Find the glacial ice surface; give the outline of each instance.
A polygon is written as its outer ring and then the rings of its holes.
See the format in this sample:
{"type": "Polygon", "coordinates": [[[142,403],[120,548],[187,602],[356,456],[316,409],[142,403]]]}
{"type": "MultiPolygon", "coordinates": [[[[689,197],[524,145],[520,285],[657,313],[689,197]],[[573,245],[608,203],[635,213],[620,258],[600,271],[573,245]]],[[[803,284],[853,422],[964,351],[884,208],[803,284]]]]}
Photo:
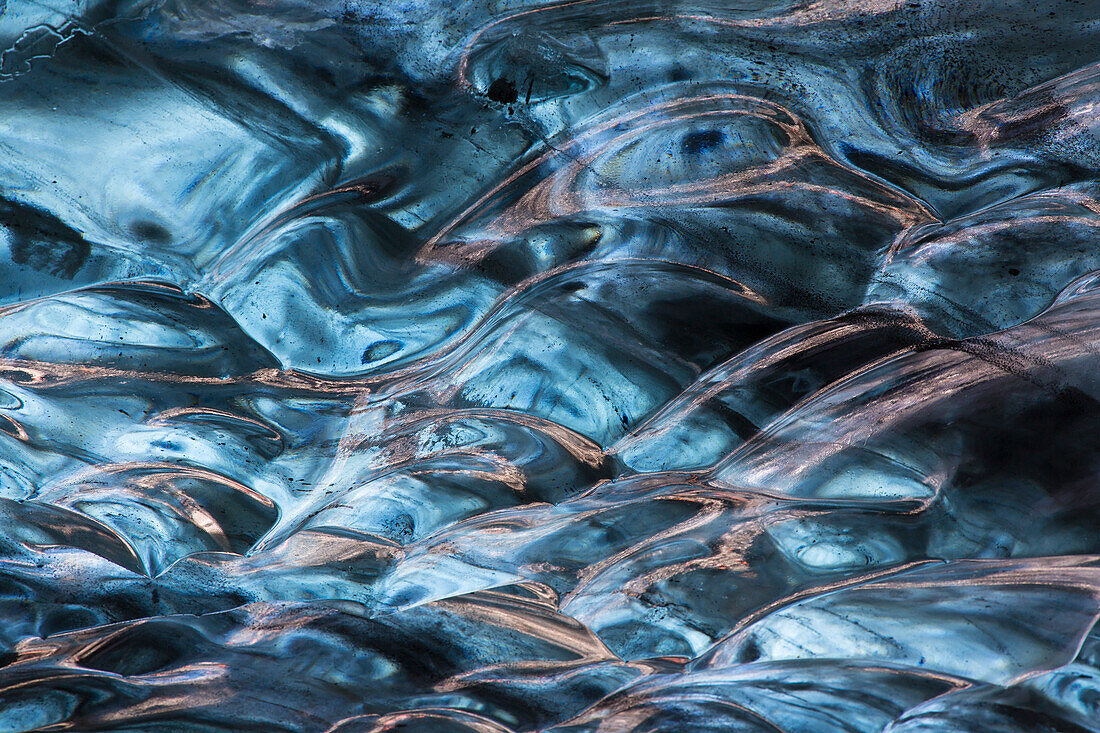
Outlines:
{"type": "Polygon", "coordinates": [[[635,732],[884,733],[1100,731],[1100,4],[1093,0],[454,0],[0,0],[0,731],[635,732]]]}

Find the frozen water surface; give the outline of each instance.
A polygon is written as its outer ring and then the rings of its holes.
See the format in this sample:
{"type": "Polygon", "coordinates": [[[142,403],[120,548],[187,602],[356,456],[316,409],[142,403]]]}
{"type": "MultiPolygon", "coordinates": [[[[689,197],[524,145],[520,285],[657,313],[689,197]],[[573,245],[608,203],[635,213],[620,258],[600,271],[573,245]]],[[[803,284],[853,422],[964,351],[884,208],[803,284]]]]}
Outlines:
{"type": "Polygon", "coordinates": [[[1094,0],[633,0],[0,0],[0,731],[634,732],[887,733],[1100,731],[1100,101],[1100,4],[1094,0]]]}

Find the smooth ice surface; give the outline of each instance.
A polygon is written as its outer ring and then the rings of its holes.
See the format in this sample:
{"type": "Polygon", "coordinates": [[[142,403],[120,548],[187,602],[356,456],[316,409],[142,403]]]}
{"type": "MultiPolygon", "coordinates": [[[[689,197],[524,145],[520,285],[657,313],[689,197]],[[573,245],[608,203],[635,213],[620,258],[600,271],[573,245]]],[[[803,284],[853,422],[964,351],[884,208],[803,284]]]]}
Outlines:
{"type": "Polygon", "coordinates": [[[374,0],[0,0],[0,731],[591,733],[1012,733],[1100,731],[1100,3],[1095,0],[374,0]]]}

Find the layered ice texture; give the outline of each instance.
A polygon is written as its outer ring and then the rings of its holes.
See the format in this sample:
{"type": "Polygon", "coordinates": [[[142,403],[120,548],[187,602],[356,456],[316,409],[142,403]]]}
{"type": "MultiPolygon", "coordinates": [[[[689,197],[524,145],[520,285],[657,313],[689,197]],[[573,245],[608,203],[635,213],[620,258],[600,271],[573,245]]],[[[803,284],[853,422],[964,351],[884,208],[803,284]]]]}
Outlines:
{"type": "Polygon", "coordinates": [[[869,733],[1100,731],[1100,275],[1100,4],[1067,0],[630,0],[0,0],[0,731],[664,732],[869,733]]]}

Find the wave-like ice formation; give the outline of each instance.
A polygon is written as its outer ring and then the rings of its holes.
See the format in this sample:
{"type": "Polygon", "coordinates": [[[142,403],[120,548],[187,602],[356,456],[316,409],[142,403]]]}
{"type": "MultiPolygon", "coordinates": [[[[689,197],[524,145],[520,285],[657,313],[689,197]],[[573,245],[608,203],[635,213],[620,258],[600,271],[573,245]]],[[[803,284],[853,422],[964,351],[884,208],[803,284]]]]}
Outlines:
{"type": "Polygon", "coordinates": [[[869,733],[1100,731],[1100,141],[1100,5],[1094,0],[563,0],[0,0],[0,731],[656,732],[869,733]]]}

